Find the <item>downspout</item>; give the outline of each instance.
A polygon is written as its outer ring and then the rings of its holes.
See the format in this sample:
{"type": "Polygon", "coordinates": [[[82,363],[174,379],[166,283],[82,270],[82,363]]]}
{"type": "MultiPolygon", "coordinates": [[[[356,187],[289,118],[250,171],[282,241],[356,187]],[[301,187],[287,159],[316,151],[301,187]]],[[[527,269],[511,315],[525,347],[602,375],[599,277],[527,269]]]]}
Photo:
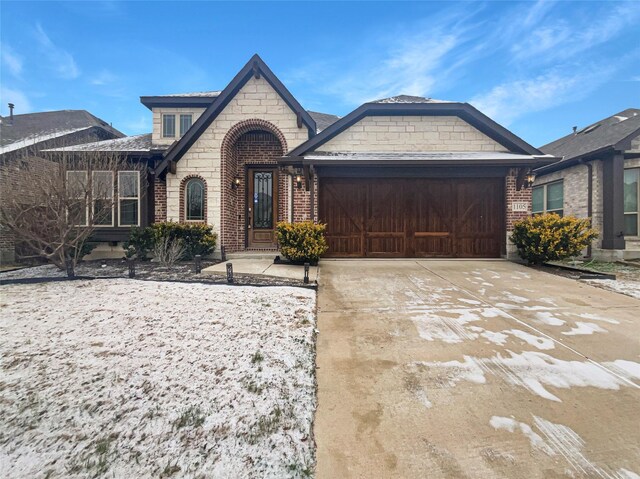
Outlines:
{"type": "MultiPolygon", "coordinates": [[[[587,166],[588,172],[587,195],[587,215],[592,221],[593,199],[593,166],[591,162],[581,159],[579,162],[587,166]]],[[[591,242],[587,248],[587,258],[592,258],[592,244],[591,242]]]]}
{"type": "Polygon", "coordinates": [[[289,180],[288,195],[288,201],[289,205],[288,212],[288,221],[289,223],[293,223],[293,213],[294,203],[293,199],[294,193],[294,178],[292,175],[288,175],[289,180]]]}

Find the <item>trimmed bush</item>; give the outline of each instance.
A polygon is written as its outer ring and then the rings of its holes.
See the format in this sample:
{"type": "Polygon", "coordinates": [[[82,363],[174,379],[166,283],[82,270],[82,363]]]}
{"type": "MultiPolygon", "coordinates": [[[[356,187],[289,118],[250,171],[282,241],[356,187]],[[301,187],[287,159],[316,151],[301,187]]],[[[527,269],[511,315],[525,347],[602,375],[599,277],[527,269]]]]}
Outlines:
{"type": "Polygon", "coordinates": [[[591,219],[581,219],[571,216],[562,217],[553,212],[526,218],[515,223],[513,232],[510,239],[518,249],[519,256],[530,264],[540,264],[550,261],[556,261],[576,256],[598,236],[598,232],[591,227],[591,219]]]}
{"type": "Polygon", "coordinates": [[[125,257],[130,258],[134,257],[140,260],[147,260],[149,252],[153,250],[155,242],[153,232],[150,228],[144,228],[136,227],[131,229],[129,239],[123,245],[125,252],[125,257]]]}
{"type": "Polygon", "coordinates": [[[303,262],[316,263],[319,259],[326,252],[328,248],[324,234],[327,225],[322,224],[317,224],[311,221],[304,222],[296,223],[281,222],[276,225],[276,233],[281,252],[283,256],[293,262],[305,263],[303,262]]]}
{"type": "Polygon", "coordinates": [[[178,240],[185,249],[180,260],[191,260],[197,255],[206,256],[211,254],[215,249],[217,241],[217,236],[212,230],[212,226],[198,223],[186,223],[164,222],[155,224],[143,229],[132,229],[129,241],[124,244],[126,257],[135,256],[140,259],[146,259],[148,252],[153,250],[158,243],[166,240],[168,244],[178,240]]]}

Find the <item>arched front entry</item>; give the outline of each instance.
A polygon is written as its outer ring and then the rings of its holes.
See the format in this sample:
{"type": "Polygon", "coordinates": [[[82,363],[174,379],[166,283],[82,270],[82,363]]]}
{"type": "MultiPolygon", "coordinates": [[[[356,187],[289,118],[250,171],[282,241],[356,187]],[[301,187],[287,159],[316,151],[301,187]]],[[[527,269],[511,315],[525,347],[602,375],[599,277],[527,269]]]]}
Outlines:
{"type": "Polygon", "coordinates": [[[232,127],[222,142],[222,210],[221,221],[222,243],[228,252],[239,251],[246,249],[262,249],[271,250],[276,248],[275,224],[287,217],[286,207],[289,184],[286,176],[278,171],[277,159],[286,152],[286,140],[275,126],[263,120],[247,120],[232,127]]]}

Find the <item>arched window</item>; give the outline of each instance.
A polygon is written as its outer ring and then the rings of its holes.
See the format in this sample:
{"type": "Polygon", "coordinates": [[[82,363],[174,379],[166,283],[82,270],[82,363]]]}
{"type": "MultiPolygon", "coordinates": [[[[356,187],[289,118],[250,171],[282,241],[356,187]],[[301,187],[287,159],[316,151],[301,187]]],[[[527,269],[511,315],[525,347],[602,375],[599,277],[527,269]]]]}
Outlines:
{"type": "Polygon", "coordinates": [[[205,198],[205,186],[203,181],[194,177],[188,181],[185,188],[185,219],[188,221],[201,221],[205,219],[205,206],[204,202],[205,198]]]}

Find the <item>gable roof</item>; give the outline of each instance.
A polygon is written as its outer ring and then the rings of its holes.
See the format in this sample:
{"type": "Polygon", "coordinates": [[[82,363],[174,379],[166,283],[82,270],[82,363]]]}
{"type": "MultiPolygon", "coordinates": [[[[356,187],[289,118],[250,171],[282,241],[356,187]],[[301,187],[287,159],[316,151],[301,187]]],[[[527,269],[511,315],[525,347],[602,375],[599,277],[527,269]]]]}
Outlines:
{"type": "Polygon", "coordinates": [[[152,133],[137,135],[124,137],[120,138],[80,144],[44,150],[46,152],[112,152],[135,153],[150,153],[152,150],[165,149],[169,146],[152,145],[152,133]]]}
{"type": "Polygon", "coordinates": [[[205,110],[183,137],[171,146],[158,168],[158,172],[163,171],[171,161],[177,162],[195,142],[235,96],[238,92],[249,80],[253,76],[258,78],[262,75],[265,79],[294,112],[298,114],[301,122],[307,126],[310,136],[316,135],[316,123],[310,115],[299,103],[259,56],[255,54],[226,87],[205,110]]]}
{"type": "Polygon", "coordinates": [[[335,115],[323,113],[318,112],[308,111],[309,114],[313,119],[316,123],[316,128],[317,126],[316,132],[318,133],[337,121],[341,118],[335,115]]]}
{"type": "Polygon", "coordinates": [[[347,129],[365,117],[370,116],[458,116],[492,139],[508,148],[512,152],[533,155],[541,155],[541,152],[467,103],[447,102],[403,95],[392,99],[420,99],[424,101],[388,101],[389,99],[366,103],[329,126],[317,135],[299,146],[285,156],[302,156],[306,153],[317,149],[323,144],[347,129]]]}
{"type": "Polygon", "coordinates": [[[93,127],[100,128],[113,137],[118,138],[125,135],[101,119],[84,110],[60,110],[54,111],[14,115],[12,120],[8,117],[0,117],[0,145],[3,150],[6,148],[11,149],[8,145],[26,142],[31,145],[93,127]]]}
{"type": "Polygon", "coordinates": [[[624,150],[630,148],[629,141],[636,136],[640,135],[640,109],[630,108],[594,123],[545,145],[539,148],[544,152],[563,158],[561,161],[544,168],[541,172],[550,172],[570,166],[583,158],[609,150],[624,150]]]}

